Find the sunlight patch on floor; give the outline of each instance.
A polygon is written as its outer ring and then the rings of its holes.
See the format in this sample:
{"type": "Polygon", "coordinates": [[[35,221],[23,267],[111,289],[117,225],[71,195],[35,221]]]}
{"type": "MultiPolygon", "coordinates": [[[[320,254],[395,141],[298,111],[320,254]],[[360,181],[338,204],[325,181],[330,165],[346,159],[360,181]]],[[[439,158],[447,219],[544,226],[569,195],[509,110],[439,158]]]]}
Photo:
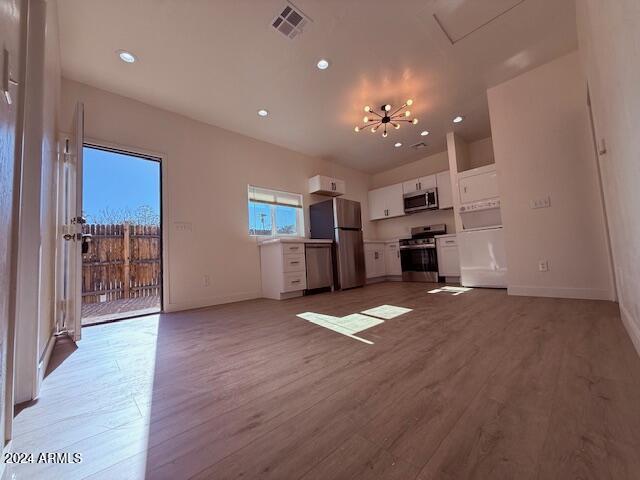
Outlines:
{"type": "Polygon", "coordinates": [[[352,314],[342,317],[337,317],[329,315],[312,312],[305,312],[297,315],[297,317],[367,344],[374,344],[374,342],[365,339],[356,335],[355,334],[384,323],[384,319],[391,319],[408,312],[412,311],[411,309],[387,305],[384,305],[361,312],[352,314]]]}
{"type": "Polygon", "coordinates": [[[362,311],[363,314],[372,316],[380,318],[387,320],[392,319],[404,314],[412,311],[412,309],[390,305],[382,305],[366,310],[362,311]]]}
{"type": "Polygon", "coordinates": [[[460,287],[449,286],[445,286],[437,289],[432,290],[428,292],[429,294],[444,293],[450,293],[455,296],[473,290],[472,288],[460,287]]]}

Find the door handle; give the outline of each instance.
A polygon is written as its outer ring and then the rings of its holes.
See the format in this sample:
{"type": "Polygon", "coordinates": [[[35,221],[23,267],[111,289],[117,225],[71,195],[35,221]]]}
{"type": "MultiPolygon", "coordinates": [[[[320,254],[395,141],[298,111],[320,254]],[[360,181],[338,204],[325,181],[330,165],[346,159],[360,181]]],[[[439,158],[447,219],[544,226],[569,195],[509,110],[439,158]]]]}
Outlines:
{"type": "Polygon", "coordinates": [[[417,189],[422,190],[421,182],[419,182],[418,185],[419,188],[417,189]]]}
{"type": "Polygon", "coordinates": [[[82,234],[81,237],[82,242],[81,247],[81,253],[86,255],[89,251],[89,244],[92,240],[92,235],[90,234],[82,234]]]}

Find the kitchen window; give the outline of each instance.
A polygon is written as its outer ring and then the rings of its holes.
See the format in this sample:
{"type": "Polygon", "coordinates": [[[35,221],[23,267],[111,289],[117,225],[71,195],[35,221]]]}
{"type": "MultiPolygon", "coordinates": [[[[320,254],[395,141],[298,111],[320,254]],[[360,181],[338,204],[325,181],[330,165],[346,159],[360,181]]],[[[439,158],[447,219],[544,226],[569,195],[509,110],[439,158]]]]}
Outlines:
{"type": "Polygon", "coordinates": [[[299,194],[286,192],[248,185],[248,226],[249,234],[253,236],[304,236],[303,196],[299,194]]]}

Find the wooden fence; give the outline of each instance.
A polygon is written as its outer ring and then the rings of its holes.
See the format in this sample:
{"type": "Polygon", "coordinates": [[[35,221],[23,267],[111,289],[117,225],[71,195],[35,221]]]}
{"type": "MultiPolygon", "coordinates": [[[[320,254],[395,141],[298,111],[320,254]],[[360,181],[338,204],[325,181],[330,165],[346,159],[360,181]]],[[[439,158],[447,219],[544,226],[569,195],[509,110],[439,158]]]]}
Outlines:
{"type": "Polygon", "coordinates": [[[120,299],[154,296],[159,296],[161,291],[161,239],[159,226],[144,226],[125,223],[116,225],[83,224],[83,233],[92,235],[88,253],[83,254],[82,281],[82,295],[83,303],[97,303],[120,299]]]}

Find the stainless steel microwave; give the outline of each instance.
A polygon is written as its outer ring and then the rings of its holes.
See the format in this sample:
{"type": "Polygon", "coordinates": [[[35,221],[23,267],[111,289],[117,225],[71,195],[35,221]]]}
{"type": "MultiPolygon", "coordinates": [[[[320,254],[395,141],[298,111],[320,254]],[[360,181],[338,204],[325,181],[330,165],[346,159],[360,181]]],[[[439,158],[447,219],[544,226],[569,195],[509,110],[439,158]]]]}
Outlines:
{"type": "Polygon", "coordinates": [[[432,209],[437,209],[438,205],[437,188],[431,188],[423,190],[407,193],[403,195],[404,207],[404,213],[412,213],[423,210],[432,209]]]}

